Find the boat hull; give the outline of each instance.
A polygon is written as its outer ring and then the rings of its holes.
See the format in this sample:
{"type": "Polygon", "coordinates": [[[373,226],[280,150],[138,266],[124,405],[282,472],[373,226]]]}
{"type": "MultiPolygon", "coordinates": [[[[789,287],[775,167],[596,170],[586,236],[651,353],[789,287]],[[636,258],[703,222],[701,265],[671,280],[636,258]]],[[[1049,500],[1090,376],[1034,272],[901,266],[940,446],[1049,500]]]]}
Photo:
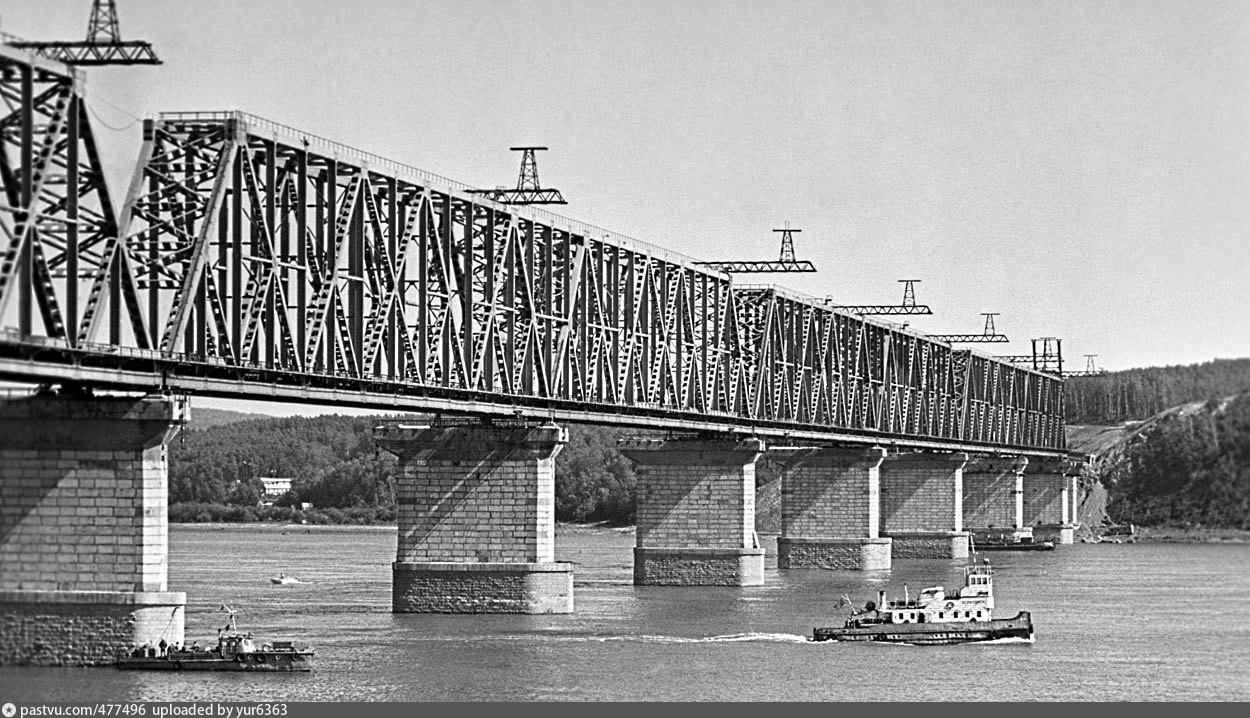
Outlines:
{"type": "Polygon", "coordinates": [[[127,656],[117,660],[117,668],[127,670],[207,671],[266,672],[307,672],[312,670],[312,653],[292,652],[258,652],[241,654],[231,659],[221,657],[213,653],[174,653],[160,657],[127,656]]]}
{"type": "Polygon", "coordinates": [[[983,621],[932,623],[876,624],[854,627],[816,627],[813,632],[812,641],[848,641],[902,643],[916,645],[945,645],[1015,639],[1033,642],[1034,635],[1030,613],[1021,611],[1015,618],[983,621]]]}
{"type": "Polygon", "coordinates": [[[1024,542],[996,543],[978,543],[973,546],[974,550],[978,552],[983,551],[1052,551],[1056,549],[1052,541],[1034,543],[1024,542]]]}

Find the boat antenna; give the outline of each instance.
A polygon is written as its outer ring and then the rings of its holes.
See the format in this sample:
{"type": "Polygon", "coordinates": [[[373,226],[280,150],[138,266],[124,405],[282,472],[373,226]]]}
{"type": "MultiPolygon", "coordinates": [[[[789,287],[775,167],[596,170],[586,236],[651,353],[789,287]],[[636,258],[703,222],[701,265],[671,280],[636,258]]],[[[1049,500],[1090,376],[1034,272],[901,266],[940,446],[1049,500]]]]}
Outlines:
{"type": "Polygon", "coordinates": [[[237,630],[235,619],[236,610],[226,604],[222,604],[221,609],[223,611],[228,612],[229,616],[228,624],[223,629],[219,629],[219,634],[223,631],[233,631],[237,630]]]}

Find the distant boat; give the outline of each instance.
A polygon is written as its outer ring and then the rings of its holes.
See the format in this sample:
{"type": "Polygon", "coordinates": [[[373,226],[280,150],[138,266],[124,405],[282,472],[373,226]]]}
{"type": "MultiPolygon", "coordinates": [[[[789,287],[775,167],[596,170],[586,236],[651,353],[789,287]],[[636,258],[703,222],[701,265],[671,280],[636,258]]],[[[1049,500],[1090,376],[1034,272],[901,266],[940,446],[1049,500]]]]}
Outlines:
{"type": "Polygon", "coordinates": [[[970,537],[969,549],[973,553],[980,551],[1053,551],[1056,547],[1052,541],[1045,541],[1035,542],[1032,536],[1013,537],[1007,534],[995,534],[974,539],[970,537]]]}
{"type": "Polygon", "coordinates": [[[1031,541],[997,542],[981,542],[976,545],[976,551],[1053,551],[1055,547],[1052,541],[1035,542],[1031,541]]]}
{"type": "Polygon", "coordinates": [[[304,583],[300,579],[293,577],[288,577],[281,573],[276,577],[270,577],[271,583],[278,585],[291,585],[304,583]]]}
{"type": "Polygon", "coordinates": [[[1053,551],[1056,547],[1052,541],[1045,541],[1035,542],[1032,537],[1022,537],[1015,539],[1004,536],[1000,536],[979,540],[969,546],[974,553],[978,551],[1053,551]]]}

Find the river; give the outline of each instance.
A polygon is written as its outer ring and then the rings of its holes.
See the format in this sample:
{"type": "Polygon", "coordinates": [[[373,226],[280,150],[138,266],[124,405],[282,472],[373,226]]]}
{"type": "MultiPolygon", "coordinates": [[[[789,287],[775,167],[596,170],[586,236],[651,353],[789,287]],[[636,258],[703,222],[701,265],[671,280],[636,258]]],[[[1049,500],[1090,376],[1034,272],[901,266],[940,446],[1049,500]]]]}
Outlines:
{"type": "Polygon", "coordinates": [[[844,592],[860,605],[884,588],[892,596],[931,585],[961,586],[959,561],[897,560],[887,572],[777,571],[774,539],[763,541],[768,553],[764,586],[739,588],[634,587],[631,581],[633,530],[560,527],[556,558],[575,563],[575,613],[568,615],[394,615],[390,608],[390,566],[397,545],[394,528],[175,525],[170,530],[169,589],[187,592],[186,638],[210,645],[224,620],[223,603],[236,608],[238,625],[264,639],[293,638],[317,649],[316,668],[311,674],[124,672],[109,668],[0,667],[0,697],[7,701],[912,701],[1140,701],[1250,701],[1250,544],[1075,544],[1051,552],[987,553],[996,568],[996,616],[1031,610],[1036,630],[1035,643],[922,647],[808,642],[812,626],[839,624],[848,610],[834,607],[844,592]],[[278,587],[268,580],[281,571],[306,583],[278,587]]]}

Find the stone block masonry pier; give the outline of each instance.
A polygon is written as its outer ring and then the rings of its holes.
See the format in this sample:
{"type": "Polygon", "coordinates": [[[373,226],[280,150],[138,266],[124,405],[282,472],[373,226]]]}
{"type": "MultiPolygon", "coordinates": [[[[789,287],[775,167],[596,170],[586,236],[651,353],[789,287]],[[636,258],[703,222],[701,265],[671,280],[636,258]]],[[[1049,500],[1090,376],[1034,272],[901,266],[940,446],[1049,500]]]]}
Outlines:
{"type": "Polygon", "coordinates": [[[892,554],[894,558],[964,558],[968,556],[968,534],[963,528],[963,469],[968,460],[967,453],[935,453],[914,452],[887,455],[880,467],[882,534],[893,539],[892,554]]]}
{"type": "Polygon", "coordinates": [[[975,457],[963,469],[963,526],[975,535],[1000,535],[1008,539],[1028,538],[1032,536],[1032,530],[1024,525],[1023,514],[1024,476],[1029,460],[1023,457],[975,457]]]}
{"type": "Polygon", "coordinates": [[[753,438],[745,439],[692,437],[661,439],[623,439],[617,445],[622,454],[634,462],[637,475],[636,547],[634,553],[634,584],[639,585],[702,586],[746,586],[763,584],[764,549],[759,548],[755,533],[755,463],[763,453],[763,441],[753,438]]]}
{"type": "Polygon", "coordinates": [[[0,665],[106,665],[134,645],[183,642],[185,593],[168,591],[167,444],[189,417],[186,398],[37,396],[0,402],[0,665]]]}
{"type": "Polygon", "coordinates": [[[374,436],[377,446],[398,456],[398,554],[393,567],[392,610],[396,613],[571,613],[573,609],[572,564],[555,562],[554,458],[568,441],[567,429],[554,426],[435,423],[417,426],[395,425],[376,427],[374,436]]]}
{"type": "Polygon", "coordinates": [[[1035,462],[1024,475],[1023,522],[1031,528],[1035,541],[1051,540],[1058,544],[1072,544],[1074,540],[1077,512],[1079,504],[1078,479],[1079,467],[1067,461],[1047,460],[1035,462]]]}
{"type": "Polygon", "coordinates": [[[881,448],[786,448],[770,449],[769,456],[785,467],[781,479],[781,534],[778,538],[778,567],[874,570],[890,568],[892,540],[880,536],[880,466],[887,452],[881,448]]]}

